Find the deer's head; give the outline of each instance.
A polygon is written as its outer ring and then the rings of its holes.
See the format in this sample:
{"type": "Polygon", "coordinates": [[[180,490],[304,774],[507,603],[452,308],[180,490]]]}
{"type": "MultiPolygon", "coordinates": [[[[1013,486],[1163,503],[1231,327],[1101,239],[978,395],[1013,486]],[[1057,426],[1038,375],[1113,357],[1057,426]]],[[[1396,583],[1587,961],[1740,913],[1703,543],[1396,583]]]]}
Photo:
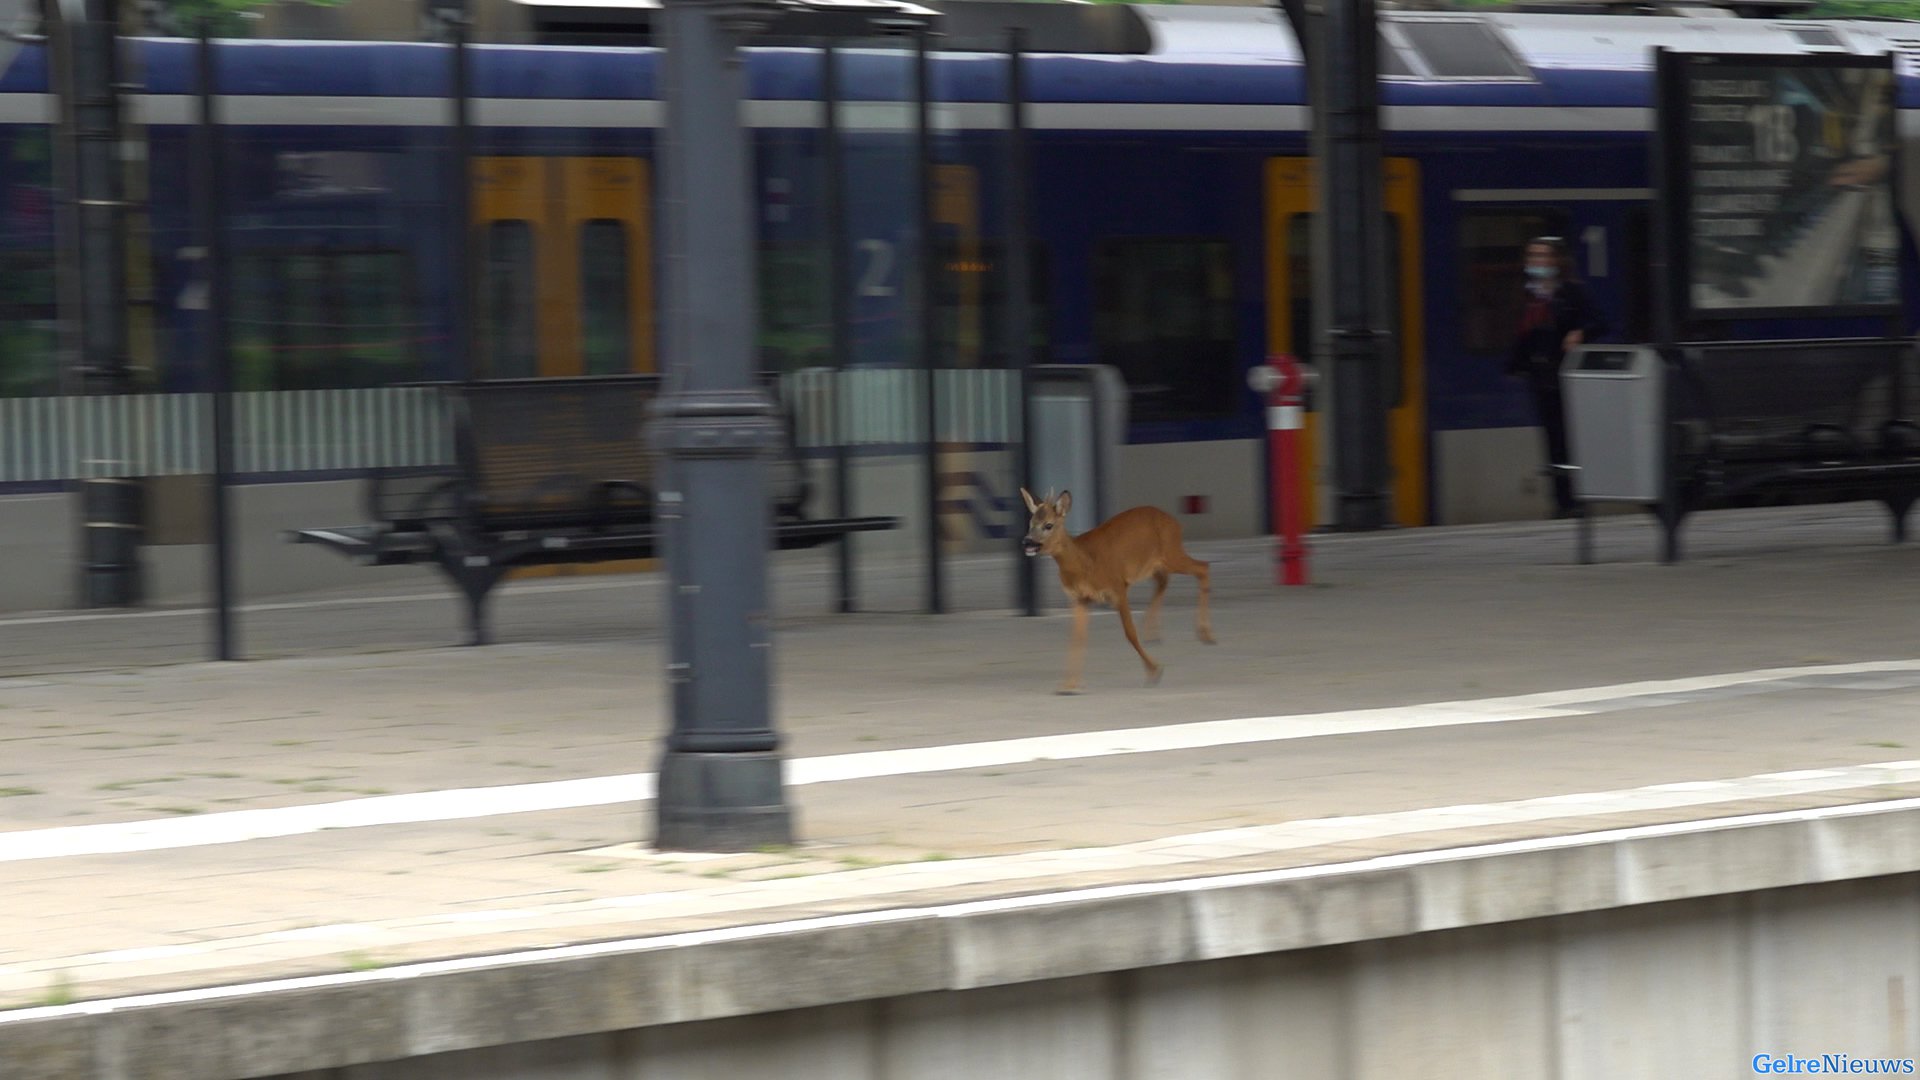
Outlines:
{"type": "Polygon", "coordinates": [[[1023,550],[1028,557],[1055,553],[1068,537],[1066,520],[1072,501],[1070,492],[1064,491],[1056,498],[1037,500],[1023,487],[1020,492],[1030,514],[1029,527],[1022,543],[1023,550]]]}

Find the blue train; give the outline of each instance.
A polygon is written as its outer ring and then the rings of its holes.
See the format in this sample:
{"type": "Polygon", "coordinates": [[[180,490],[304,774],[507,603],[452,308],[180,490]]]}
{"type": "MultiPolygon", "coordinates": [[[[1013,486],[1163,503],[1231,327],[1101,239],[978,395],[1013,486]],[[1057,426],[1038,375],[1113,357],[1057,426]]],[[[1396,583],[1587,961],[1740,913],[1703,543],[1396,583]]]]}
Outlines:
{"type": "MultiPolygon", "coordinates": [[[[478,355],[451,355],[447,324],[448,50],[436,45],[257,41],[223,43],[220,62],[228,150],[224,202],[236,263],[234,342],[243,388],[270,390],[372,385],[425,378],[646,370],[654,368],[657,259],[654,157],[661,123],[654,49],[556,45],[474,47],[473,215],[482,299],[478,355]]],[[[1147,6],[1107,9],[1085,49],[1029,56],[1034,340],[1049,361],[1115,364],[1132,388],[1128,494],[1187,512],[1199,535],[1257,532],[1263,519],[1259,405],[1244,376],[1271,351],[1309,352],[1312,186],[1300,50],[1282,18],[1264,7],[1147,6]]],[[[1502,355],[1518,314],[1518,252],[1531,235],[1562,235],[1622,341],[1647,337],[1653,46],[1745,53],[1896,52],[1920,39],[1920,22],[1390,11],[1381,26],[1387,193],[1400,354],[1391,425],[1395,517],[1405,525],[1539,515],[1538,447],[1524,394],[1502,374],[1502,355]]],[[[986,370],[1005,364],[1006,58],[989,53],[936,53],[932,67],[935,168],[932,304],[941,365],[986,370]]],[[[749,57],[761,238],[762,348],[766,367],[791,373],[827,363],[829,308],[820,53],[767,47],[749,57]]],[[[844,52],[840,79],[857,363],[876,369],[917,364],[907,275],[919,250],[912,195],[911,54],[877,47],[844,52]]],[[[53,265],[49,86],[44,55],[26,48],[0,77],[0,394],[46,393],[51,385],[53,265]]],[[[193,283],[188,188],[193,43],[158,39],[135,42],[136,113],[147,135],[146,245],[134,277],[153,300],[142,355],[159,387],[188,390],[202,383],[191,313],[178,302],[193,283]]],[[[1920,79],[1907,55],[1898,59],[1902,159],[1920,146],[1920,79]]],[[[1920,168],[1905,167],[1901,203],[1907,229],[1920,209],[1920,168]]]]}

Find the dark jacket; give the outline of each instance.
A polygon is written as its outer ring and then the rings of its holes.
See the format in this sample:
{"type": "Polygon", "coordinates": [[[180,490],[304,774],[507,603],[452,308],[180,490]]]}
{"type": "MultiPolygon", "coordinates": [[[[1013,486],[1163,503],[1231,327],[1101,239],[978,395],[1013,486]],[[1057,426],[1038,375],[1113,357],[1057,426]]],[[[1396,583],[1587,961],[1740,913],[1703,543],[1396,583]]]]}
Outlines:
{"type": "Polygon", "coordinates": [[[1609,329],[1604,317],[1582,284],[1576,281],[1563,281],[1549,300],[1548,317],[1537,325],[1527,327],[1524,307],[1522,328],[1517,332],[1507,360],[1507,374],[1527,377],[1532,382],[1555,384],[1560,364],[1565,354],[1562,344],[1567,334],[1576,329],[1583,330],[1585,342],[1594,342],[1609,329]]]}

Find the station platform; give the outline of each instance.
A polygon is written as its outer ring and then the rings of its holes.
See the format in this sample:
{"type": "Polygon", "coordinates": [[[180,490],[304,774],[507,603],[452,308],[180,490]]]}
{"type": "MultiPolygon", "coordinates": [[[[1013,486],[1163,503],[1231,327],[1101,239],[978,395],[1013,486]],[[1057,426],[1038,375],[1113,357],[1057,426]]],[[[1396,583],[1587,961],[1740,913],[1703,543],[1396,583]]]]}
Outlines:
{"type": "Polygon", "coordinates": [[[1688,521],[1685,562],[1661,566],[1652,523],[1623,515],[1598,522],[1598,563],[1578,565],[1569,524],[1545,522],[1316,537],[1308,587],[1274,585],[1270,539],[1189,545],[1213,566],[1214,647],[1194,640],[1192,579],[1175,578],[1154,656],[1167,670],[1150,689],[1111,612],[1093,619],[1083,695],[1056,696],[1069,629],[1049,562],[1040,567],[1045,616],[1014,615],[1009,554],[949,563],[950,615],[923,615],[919,568],[910,562],[862,567],[862,613],[829,615],[827,555],[777,561],[776,701],[799,843],[749,854],[659,853],[648,848],[652,779],[666,722],[661,579],[650,575],[537,580],[506,587],[494,614],[500,645],[459,648],[456,603],[440,589],[336,592],[258,606],[241,615],[247,663],[202,663],[204,612],[54,613],[0,618],[0,885],[0,1009],[43,1017],[117,999],[840,916],[1285,870],[1823,808],[1856,809],[1920,796],[1920,546],[1888,544],[1883,510],[1868,506],[1709,513],[1688,521]]]}

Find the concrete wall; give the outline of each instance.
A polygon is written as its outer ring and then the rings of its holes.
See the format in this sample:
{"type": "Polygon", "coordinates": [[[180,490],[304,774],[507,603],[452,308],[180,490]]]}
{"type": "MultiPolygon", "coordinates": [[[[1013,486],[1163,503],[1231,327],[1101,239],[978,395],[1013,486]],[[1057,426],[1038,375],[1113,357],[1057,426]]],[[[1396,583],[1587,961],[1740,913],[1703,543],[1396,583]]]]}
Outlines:
{"type": "MultiPolygon", "coordinates": [[[[246,600],[334,587],[416,583],[427,590],[440,587],[432,570],[416,568],[365,568],[319,547],[287,544],[280,535],[289,529],[365,523],[367,514],[361,505],[362,487],[358,480],[320,483],[250,485],[234,489],[232,504],[238,543],[238,588],[246,600]]],[[[72,495],[52,494],[0,497],[0,567],[0,611],[44,610],[71,607],[77,594],[80,527],[78,504],[72,495]]],[[[150,605],[196,604],[208,599],[211,551],[205,521],[204,491],[188,483],[173,483],[149,492],[148,542],[141,552],[150,605]]]]}
{"type": "MultiPolygon", "coordinates": [[[[363,486],[359,480],[322,483],[251,485],[234,490],[233,508],[239,545],[237,586],[243,597],[253,599],[334,587],[416,583],[424,592],[447,589],[442,578],[429,568],[365,568],[320,546],[287,544],[282,535],[285,531],[311,527],[363,524],[369,519],[362,506],[363,486]]],[[[155,602],[189,602],[207,596],[210,549],[204,542],[148,548],[154,574],[155,602]]]]}
{"type": "Polygon", "coordinates": [[[33,610],[65,607],[76,594],[79,569],[74,559],[80,525],[74,502],[65,495],[10,496],[0,500],[0,610],[33,610]]]}
{"type": "Polygon", "coordinates": [[[1907,1058],[1920,1042],[1920,881],[1911,876],[1667,904],[1307,950],[576,1037],[506,1052],[481,1050],[299,1075],[301,1080],[1028,1080],[1584,1080],[1685,1077],[1694,1080],[1752,1076],[1755,1054],[1907,1058]]]}
{"type": "Polygon", "coordinates": [[[1256,536],[1265,532],[1263,491],[1264,477],[1262,458],[1265,444],[1250,440],[1125,446],[1121,458],[1119,506],[1154,505],[1174,515],[1181,523],[1184,536],[1193,539],[1217,539],[1256,536]],[[1207,510],[1196,514],[1186,514],[1183,503],[1187,496],[1203,496],[1207,510]]]}
{"type": "Polygon", "coordinates": [[[319,1080],[1237,1080],[1728,1078],[1753,1075],[1754,1055],[1905,1057],[1920,1048],[1920,799],[1386,856],[1338,864],[830,916],[119,1000],[0,1012],[0,1075],[10,1080],[226,1080],[270,1075],[319,1080]]]}
{"type": "Polygon", "coordinates": [[[1433,434],[1434,496],[1437,524],[1463,524],[1547,518],[1552,506],[1550,482],[1540,474],[1545,465],[1544,443],[1538,427],[1440,431],[1433,434]]]}

